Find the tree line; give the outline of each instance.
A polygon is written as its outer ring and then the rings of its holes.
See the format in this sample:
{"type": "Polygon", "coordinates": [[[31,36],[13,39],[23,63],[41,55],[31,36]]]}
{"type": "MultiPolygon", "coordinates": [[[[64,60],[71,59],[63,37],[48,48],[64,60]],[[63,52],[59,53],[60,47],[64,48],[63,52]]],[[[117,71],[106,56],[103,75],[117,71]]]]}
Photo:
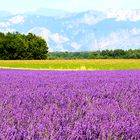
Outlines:
{"type": "Polygon", "coordinates": [[[0,32],[0,59],[3,60],[17,60],[17,59],[21,60],[25,60],[38,59],[38,60],[43,59],[47,59],[48,48],[47,45],[46,41],[42,38],[31,33],[27,34],[28,35],[21,34],[17,32],[13,33],[9,33],[11,32],[5,34],[0,32]]]}
{"type": "Polygon", "coordinates": [[[49,52],[48,55],[48,59],[140,59],[140,49],[131,50],[133,49],[125,50],[121,49],[118,49],[114,50],[104,50],[100,51],[86,52],[49,52]]]}

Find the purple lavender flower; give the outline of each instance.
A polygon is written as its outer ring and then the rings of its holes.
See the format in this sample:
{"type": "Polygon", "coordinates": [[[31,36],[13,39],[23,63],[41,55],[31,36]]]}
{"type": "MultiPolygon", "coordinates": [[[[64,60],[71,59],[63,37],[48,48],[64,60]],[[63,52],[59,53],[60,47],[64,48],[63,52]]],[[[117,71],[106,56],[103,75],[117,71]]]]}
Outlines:
{"type": "Polygon", "coordinates": [[[37,140],[92,140],[101,139],[105,140],[110,138],[119,139],[140,139],[140,71],[131,70],[123,71],[42,71],[20,70],[0,70],[0,139],[5,140],[15,139],[20,140],[28,140],[32,139],[37,140]]]}

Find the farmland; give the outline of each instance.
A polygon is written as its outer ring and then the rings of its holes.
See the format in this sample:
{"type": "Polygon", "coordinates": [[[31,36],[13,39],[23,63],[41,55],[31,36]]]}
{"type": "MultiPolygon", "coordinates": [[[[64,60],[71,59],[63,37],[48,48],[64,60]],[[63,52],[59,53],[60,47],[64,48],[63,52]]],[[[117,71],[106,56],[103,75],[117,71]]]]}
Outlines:
{"type": "Polygon", "coordinates": [[[117,139],[123,140],[136,139],[140,139],[140,71],[138,70],[98,71],[54,71],[48,70],[49,71],[16,70],[8,70],[2,69],[0,72],[0,139],[5,140],[16,139],[53,140],[93,140],[100,139],[104,140],[117,139]]]}
{"type": "Polygon", "coordinates": [[[126,60],[122,59],[105,59],[103,60],[97,59],[93,60],[13,60],[15,61],[9,60],[1,60],[0,63],[0,67],[3,68],[17,68],[34,69],[39,69],[62,70],[68,69],[71,70],[119,70],[136,69],[140,69],[140,60],[138,59],[130,59],[126,60]]]}

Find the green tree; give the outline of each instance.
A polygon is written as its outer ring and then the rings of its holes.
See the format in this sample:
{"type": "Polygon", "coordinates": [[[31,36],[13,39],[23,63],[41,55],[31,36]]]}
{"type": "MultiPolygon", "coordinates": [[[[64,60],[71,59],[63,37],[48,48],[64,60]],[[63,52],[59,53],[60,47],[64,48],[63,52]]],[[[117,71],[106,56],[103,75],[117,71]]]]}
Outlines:
{"type": "Polygon", "coordinates": [[[42,38],[31,33],[30,33],[27,35],[21,34],[17,32],[15,33],[8,33],[6,34],[0,33],[0,59],[7,59],[11,60],[20,59],[46,59],[47,57],[48,49],[46,41],[42,38]]]}
{"type": "Polygon", "coordinates": [[[31,58],[36,59],[46,59],[47,57],[48,49],[46,41],[40,37],[37,36],[31,33],[30,32],[27,36],[28,43],[29,47],[28,46],[28,51],[30,54],[31,58]]]}
{"type": "Polygon", "coordinates": [[[117,49],[113,51],[113,57],[116,58],[124,58],[124,57],[126,54],[124,50],[120,49],[117,49]]]}

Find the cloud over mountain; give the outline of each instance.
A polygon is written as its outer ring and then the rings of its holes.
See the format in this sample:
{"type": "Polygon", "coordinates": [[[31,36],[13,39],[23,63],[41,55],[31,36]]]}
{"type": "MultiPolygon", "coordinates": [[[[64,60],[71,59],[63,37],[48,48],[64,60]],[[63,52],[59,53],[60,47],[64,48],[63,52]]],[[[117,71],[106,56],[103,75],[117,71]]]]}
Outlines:
{"type": "Polygon", "coordinates": [[[48,14],[41,11],[47,11],[44,9],[38,12],[32,13],[28,13],[17,15],[10,16],[0,17],[0,32],[17,31],[27,34],[27,33],[31,32],[41,36],[48,42],[49,47],[51,51],[87,51],[107,49],[115,49],[119,48],[126,49],[130,49],[130,48],[134,49],[140,48],[140,10],[110,10],[104,12],[96,11],[87,11],[79,13],[68,13],[64,11],[57,11],[49,10],[48,14]]]}

